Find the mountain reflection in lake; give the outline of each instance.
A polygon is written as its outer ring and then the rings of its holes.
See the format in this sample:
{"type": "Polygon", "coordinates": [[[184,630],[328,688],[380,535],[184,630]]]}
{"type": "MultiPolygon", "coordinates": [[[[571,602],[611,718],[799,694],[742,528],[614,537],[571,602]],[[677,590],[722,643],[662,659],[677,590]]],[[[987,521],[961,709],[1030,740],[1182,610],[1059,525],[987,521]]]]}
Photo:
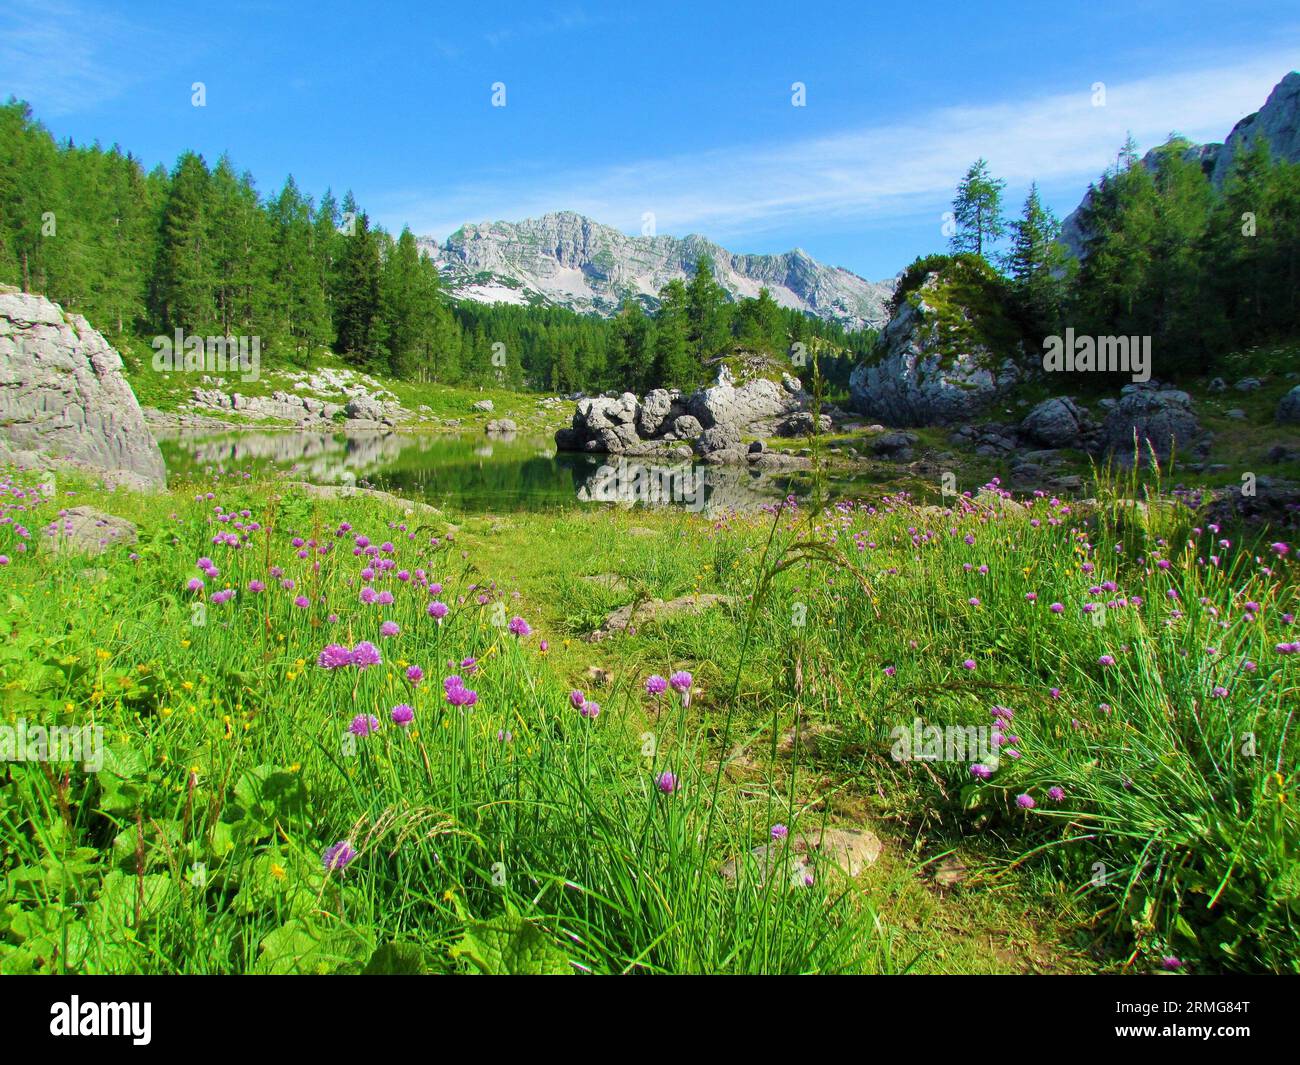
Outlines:
{"type": "Polygon", "coordinates": [[[221,433],[183,430],[159,436],[170,478],[198,478],[209,472],[278,472],[322,484],[362,483],[424,500],[462,512],[562,509],[606,504],[680,507],[707,514],[730,509],[746,510],[793,494],[802,497],[811,489],[809,474],[678,463],[660,466],[640,460],[557,452],[549,438],[521,436],[445,435],[244,430],[221,433]]]}

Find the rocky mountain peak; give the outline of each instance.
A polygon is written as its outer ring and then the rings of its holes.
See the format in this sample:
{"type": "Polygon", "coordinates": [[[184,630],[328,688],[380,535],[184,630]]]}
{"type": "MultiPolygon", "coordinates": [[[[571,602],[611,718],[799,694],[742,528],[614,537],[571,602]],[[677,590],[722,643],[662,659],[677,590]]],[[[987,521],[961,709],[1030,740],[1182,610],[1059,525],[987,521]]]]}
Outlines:
{"type": "Polygon", "coordinates": [[[625,298],[639,299],[648,307],[656,306],[660,289],[672,279],[688,280],[703,254],[713,258],[716,278],[732,298],[754,297],[766,286],[777,303],[854,328],[883,325],[894,281],[870,282],[842,268],[821,265],[800,248],[780,255],[736,255],[700,234],[631,236],[572,211],[562,210],[514,223],[503,221],[465,224],[442,243],[423,237],[419,244],[437,263],[450,291],[459,298],[477,301],[566,306],[576,311],[612,315],[625,298]]]}

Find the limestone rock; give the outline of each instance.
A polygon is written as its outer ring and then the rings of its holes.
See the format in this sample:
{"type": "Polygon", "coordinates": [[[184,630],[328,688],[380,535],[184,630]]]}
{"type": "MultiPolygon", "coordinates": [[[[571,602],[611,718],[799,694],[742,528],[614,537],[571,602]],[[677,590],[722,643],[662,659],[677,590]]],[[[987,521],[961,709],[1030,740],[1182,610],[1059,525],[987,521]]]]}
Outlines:
{"type": "Polygon", "coordinates": [[[70,553],[98,555],[115,546],[134,543],[137,539],[137,527],[130,521],[87,506],[78,506],[63,511],[62,515],[54,519],[45,530],[50,545],[56,553],[70,553]]]}
{"type": "Polygon", "coordinates": [[[1068,397],[1055,397],[1037,404],[1026,416],[1020,426],[1021,433],[1035,443],[1051,448],[1080,448],[1085,446],[1094,427],[1087,411],[1077,405],[1068,397]]]}
{"type": "Polygon", "coordinates": [[[850,393],[854,409],[893,425],[941,425],[968,420],[1018,381],[1019,373],[1011,359],[1001,359],[981,344],[971,343],[952,350],[955,343],[943,330],[939,317],[927,300],[941,284],[938,273],[932,273],[906,301],[880,335],[877,362],[856,367],[849,378],[850,393]]]}
{"type": "Polygon", "coordinates": [[[122,370],[122,358],[82,316],[70,313],[41,296],[0,288],[0,434],[10,445],[113,474],[128,474],[133,483],[154,488],[165,486],[166,476],[162,456],[122,370]]]}
{"type": "Polygon", "coordinates": [[[1161,460],[1167,460],[1174,449],[1185,455],[1201,432],[1188,394],[1175,389],[1156,389],[1134,385],[1125,385],[1119,402],[1108,413],[1102,429],[1105,448],[1122,463],[1130,463],[1133,458],[1135,435],[1139,450],[1139,461],[1145,461],[1148,443],[1161,460]]]}

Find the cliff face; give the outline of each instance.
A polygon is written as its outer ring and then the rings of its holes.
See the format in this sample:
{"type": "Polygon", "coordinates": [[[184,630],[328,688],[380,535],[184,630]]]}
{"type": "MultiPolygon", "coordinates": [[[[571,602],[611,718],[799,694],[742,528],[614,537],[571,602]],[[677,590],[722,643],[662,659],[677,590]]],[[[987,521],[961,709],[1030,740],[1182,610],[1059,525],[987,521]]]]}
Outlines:
{"type": "Polygon", "coordinates": [[[579,312],[614,313],[624,298],[640,298],[653,305],[660,289],[672,279],[688,280],[700,256],[707,254],[714,259],[715,276],[733,298],[756,296],[766,286],[777,303],[855,328],[883,324],[887,317],[885,307],[893,288],[893,282],[870,282],[844,269],[821,265],[799,249],[780,255],[735,255],[702,237],[633,237],[573,212],[559,212],[517,223],[499,222],[461,227],[444,244],[425,238],[420,245],[437,262],[451,291],[458,297],[482,302],[535,303],[564,306],[579,312]]]}
{"type": "Polygon", "coordinates": [[[29,461],[26,451],[107,473],[111,481],[139,487],[162,487],[166,482],[162,454],[147,426],[133,391],[122,374],[122,358],[82,316],[70,313],[41,296],[0,288],[0,451],[19,462],[29,461]]]}

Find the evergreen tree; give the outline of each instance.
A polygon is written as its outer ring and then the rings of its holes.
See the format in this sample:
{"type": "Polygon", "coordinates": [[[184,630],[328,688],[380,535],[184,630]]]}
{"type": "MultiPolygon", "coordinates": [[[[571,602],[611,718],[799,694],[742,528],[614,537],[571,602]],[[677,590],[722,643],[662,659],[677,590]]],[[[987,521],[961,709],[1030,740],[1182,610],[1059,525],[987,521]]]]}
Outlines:
{"type": "Polygon", "coordinates": [[[1011,249],[1006,257],[1005,265],[1012,278],[1014,291],[1032,323],[1039,332],[1054,332],[1059,321],[1064,294],[1067,253],[1059,241],[1060,225],[1050,210],[1042,205],[1035,182],[1031,184],[1021,217],[1011,223],[1011,249]]]}
{"type": "Polygon", "coordinates": [[[653,382],[662,387],[677,387],[687,390],[693,386],[698,376],[698,364],[689,351],[689,299],[686,287],[682,281],[674,279],[659,291],[661,304],[655,316],[654,331],[653,382]]]}
{"type": "MultiPolygon", "coordinates": [[[[339,348],[354,364],[370,366],[381,355],[382,322],[380,316],[380,240],[370,228],[368,215],[355,212],[353,234],[343,236],[341,255],[337,272],[338,282],[335,295],[336,327],[339,348]]],[[[349,193],[345,201],[345,213],[356,206],[349,193]]]]}
{"type": "Polygon", "coordinates": [[[1005,226],[1001,214],[1001,197],[1006,181],[990,177],[987,160],[979,158],[968,170],[958,187],[957,194],[952,204],[956,230],[950,241],[953,252],[970,252],[982,257],[992,250],[992,245],[1005,234],[1005,226]]]}
{"type": "Polygon", "coordinates": [[[730,322],[725,290],[714,278],[712,257],[703,253],[697,260],[692,278],[687,288],[688,299],[689,341],[697,364],[701,365],[725,352],[730,343],[730,322]]]}
{"type": "Polygon", "coordinates": [[[313,351],[329,344],[333,337],[326,292],[326,277],[315,245],[319,235],[313,220],[311,204],[300,192],[293,178],[289,175],[279,195],[268,206],[272,232],[270,317],[276,334],[282,335],[297,361],[308,365],[313,351]]]}
{"type": "Polygon", "coordinates": [[[611,370],[615,387],[640,393],[646,390],[654,374],[654,354],[651,343],[651,324],[638,301],[626,298],[621,307],[615,323],[611,347],[611,370]]]}
{"type": "Polygon", "coordinates": [[[172,173],[163,214],[152,289],[151,310],[157,327],[167,333],[179,328],[196,335],[205,334],[215,321],[216,313],[213,298],[212,258],[208,243],[209,227],[207,223],[210,177],[202,157],[192,153],[184,153],[172,173]]]}
{"type": "Polygon", "coordinates": [[[787,350],[787,334],[780,308],[773,299],[769,290],[763,286],[757,298],[741,300],[736,312],[736,338],[743,348],[770,354],[783,353],[787,350]]]}

